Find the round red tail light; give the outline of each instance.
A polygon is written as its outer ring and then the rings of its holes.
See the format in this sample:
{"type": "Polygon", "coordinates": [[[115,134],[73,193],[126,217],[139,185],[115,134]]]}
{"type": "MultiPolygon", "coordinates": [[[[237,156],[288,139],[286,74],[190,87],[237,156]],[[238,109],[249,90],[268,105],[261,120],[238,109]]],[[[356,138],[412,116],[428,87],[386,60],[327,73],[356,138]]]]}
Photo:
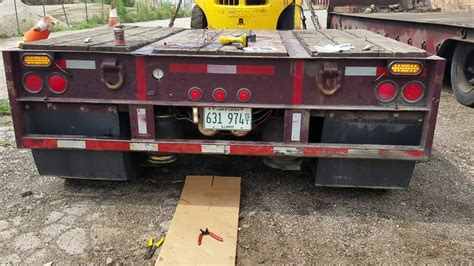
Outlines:
{"type": "Polygon", "coordinates": [[[33,73],[26,73],[23,77],[23,83],[25,90],[26,90],[31,93],[38,93],[42,90],[43,86],[43,81],[41,77],[40,76],[33,73]]]}
{"type": "Polygon", "coordinates": [[[48,78],[48,86],[49,88],[53,93],[60,94],[65,92],[68,86],[68,82],[66,78],[62,74],[56,73],[52,73],[48,78]]]}
{"type": "Polygon", "coordinates": [[[199,101],[201,99],[202,95],[202,90],[200,88],[194,87],[188,90],[188,96],[191,100],[195,101],[199,101]]]}
{"type": "Polygon", "coordinates": [[[240,89],[237,93],[237,96],[240,101],[243,102],[247,102],[249,101],[251,97],[251,93],[248,89],[244,88],[240,89]]]}
{"type": "Polygon", "coordinates": [[[377,87],[376,86],[375,95],[379,101],[384,102],[389,102],[395,99],[397,95],[397,89],[396,85],[392,82],[388,81],[380,83],[377,87]]]}
{"type": "Polygon", "coordinates": [[[217,101],[221,102],[225,100],[227,94],[225,90],[222,88],[216,88],[213,92],[213,98],[217,101]]]}
{"type": "Polygon", "coordinates": [[[414,103],[419,101],[423,98],[425,91],[424,86],[422,83],[418,82],[409,82],[403,87],[402,91],[402,95],[405,101],[410,103],[414,103]]]}

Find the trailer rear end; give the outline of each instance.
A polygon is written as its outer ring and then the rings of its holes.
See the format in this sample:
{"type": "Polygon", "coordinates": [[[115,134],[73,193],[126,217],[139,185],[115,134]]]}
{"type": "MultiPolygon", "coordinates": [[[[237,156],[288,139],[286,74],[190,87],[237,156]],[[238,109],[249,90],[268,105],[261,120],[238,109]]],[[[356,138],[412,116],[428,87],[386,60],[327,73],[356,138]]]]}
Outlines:
{"type": "Polygon", "coordinates": [[[432,54],[436,54],[447,59],[448,65],[446,75],[450,80],[453,91],[458,101],[466,106],[474,106],[474,12],[417,12],[413,11],[397,12],[390,11],[388,5],[399,4],[400,0],[381,0],[377,1],[359,0],[348,1],[338,0],[330,0],[327,28],[338,29],[365,29],[396,40],[425,50],[432,54]],[[373,11],[368,13],[360,12],[367,6],[374,5],[373,11]],[[345,9],[345,13],[340,11],[345,9]]]}
{"type": "Polygon", "coordinates": [[[184,154],[210,154],[244,156],[262,156],[267,165],[284,170],[298,170],[303,160],[314,168],[315,185],[385,188],[406,188],[410,182],[416,162],[430,159],[445,60],[421,50],[364,30],[276,31],[255,31],[258,41],[243,50],[233,46],[223,46],[214,40],[221,35],[239,35],[245,31],[189,30],[173,28],[130,28],[125,29],[127,46],[115,46],[112,35],[104,28],[86,36],[78,34],[68,39],[52,39],[23,45],[21,49],[12,49],[3,52],[17,147],[31,149],[40,174],[73,178],[125,180],[139,175],[144,166],[170,162],[184,154]],[[355,48],[345,52],[323,50],[322,46],[349,43],[355,48]],[[82,41],[89,36],[92,42],[82,41]]]}

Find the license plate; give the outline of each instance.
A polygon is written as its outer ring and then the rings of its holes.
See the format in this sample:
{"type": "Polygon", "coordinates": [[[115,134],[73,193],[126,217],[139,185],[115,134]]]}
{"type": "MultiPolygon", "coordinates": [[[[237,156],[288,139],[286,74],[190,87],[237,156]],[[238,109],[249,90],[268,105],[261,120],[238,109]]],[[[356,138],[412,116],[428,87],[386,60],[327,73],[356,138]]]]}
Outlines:
{"type": "Polygon", "coordinates": [[[237,130],[250,131],[252,123],[252,115],[251,108],[242,108],[220,107],[205,107],[203,120],[204,120],[204,129],[229,130],[237,130]]]}

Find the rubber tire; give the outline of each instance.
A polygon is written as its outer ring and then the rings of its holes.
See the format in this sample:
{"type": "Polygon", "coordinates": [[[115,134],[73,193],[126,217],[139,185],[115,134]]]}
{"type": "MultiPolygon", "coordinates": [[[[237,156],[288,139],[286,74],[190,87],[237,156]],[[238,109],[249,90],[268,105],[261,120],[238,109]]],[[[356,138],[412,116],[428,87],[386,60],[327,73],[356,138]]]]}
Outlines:
{"type": "Polygon", "coordinates": [[[455,96],[458,102],[462,104],[467,106],[474,107],[474,89],[467,93],[465,93],[461,90],[461,86],[469,86],[463,72],[464,72],[463,66],[460,64],[464,63],[463,60],[467,57],[469,53],[474,53],[474,44],[463,43],[459,43],[456,48],[452,60],[450,73],[451,79],[451,85],[455,96]]]}
{"type": "Polygon", "coordinates": [[[205,15],[203,11],[199,6],[195,5],[192,10],[191,19],[191,25],[190,25],[192,29],[203,29],[207,28],[207,20],[205,15]]]}

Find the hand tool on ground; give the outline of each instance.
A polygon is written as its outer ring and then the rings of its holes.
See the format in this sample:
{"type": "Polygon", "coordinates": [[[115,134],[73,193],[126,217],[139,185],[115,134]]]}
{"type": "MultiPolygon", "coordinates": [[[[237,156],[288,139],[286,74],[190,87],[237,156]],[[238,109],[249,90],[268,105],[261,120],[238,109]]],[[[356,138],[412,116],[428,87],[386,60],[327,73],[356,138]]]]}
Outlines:
{"type": "Polygon", "coordinates": [[[153,257],[154,252],[155,254],[156,249],[160,247],[163,243],[165,239],[165,237],[161,237],[159,240],[155,242],[155,238],[152,237],[148,239],[147,245],[147,249],[145,254],[144,259],[147,260],[153,257]]]}
{"type": "Polygon", "coordinates": [[[202,243],[203,236],[208,235],[212,237],[213,238],[218,241],[223,242],[223,238],[209,231],[207,227],[205,230],[200,229],[201,232],[200,233],[198,237],[198,245],[200,246],[202,243]]]}

